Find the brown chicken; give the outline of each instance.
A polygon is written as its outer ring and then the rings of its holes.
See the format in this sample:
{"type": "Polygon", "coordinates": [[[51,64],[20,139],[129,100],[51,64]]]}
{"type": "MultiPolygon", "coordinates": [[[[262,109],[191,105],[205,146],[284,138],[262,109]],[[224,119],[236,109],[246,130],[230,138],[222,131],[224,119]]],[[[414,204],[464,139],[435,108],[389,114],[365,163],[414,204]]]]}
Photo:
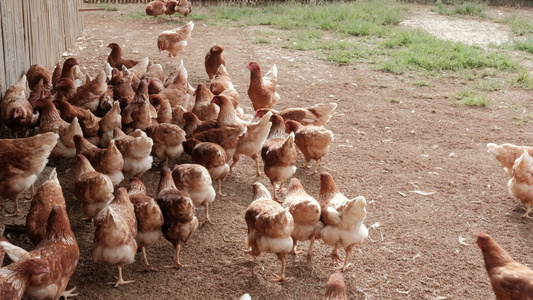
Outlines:
{"type": "Polygon", "coordinates": [[[161,228],[164,222],[162,213],[160,208],[153,198],[148,196],[146,193],[146,187],[138,178],[134,177],[130,179],[129,185],[127,188],[130,199],[134,207],[137,221],[137,234],[135,238],[138,245],[142,252],[144,261],[144,267],[143,271],[158,271],[150,265],[148,261],[146,248],[154,245],[162,235],[161,228]]]}
{"type": "Polygon", "coordinates": [[[284,182],[295,173],[297,168],[295,166],[298,153],[294,141],[294,133],[292,133],[285,139],[285,127],[282,118],[278,115],[273,114],[270,120],[272,123],[268,136],[261,149],[261,155],[264,165],[264,170],[265,174],[270,180],[273,187],[273,200],[279,201],[276,194],[277,186],[276,188],[277,183],[280,183],[278,191],[281,191],[284,182]]]}
{"type": "Polygon", "coordinates": [[[340,272],[340,270],[336,270],[330,277],[326,285],[326,291],[323,300],[348,300],[346,293],[346,287],[343,275],[340,272]]]}
{"type": "Polygon", "coordinates": [[[218,95],[228,88],[228,87],[233,86],[231,79],[228,72],[227,71],[224,64],[220,64],[214,76],[211,79],[210,90],[214,93],[212,94],[218,95]]]}
{"type": "Polygon", "coordinates": [[[40,81],[42,81],[43,87],[47,89],[51,89],[52,85],[52,81],[51,74],[46,67],[40,64],[35,64],[30,67],[26,73],[27,80],[28,82],[28,86],[30,90],[34,91],[37,86],[38,86],[40,81]]]}
{"type": "Polygon", "coordinates": [[[42,240],[33,251],[28,252],[21,248],[5,242],[0,242],[0,247],[4,248],[12,260],[16,262],[36,258],[40,258],[47,261],[50,272],[46,273],[41,276],[33,276],[30,281],[26,294],[31,297],[41,299],[58,299],[61,297],[67,298],[77,295],[71,293],[76,289],[66,290],[70,278],[76,270],[80,255],[79,248],[74,233],[72,232],[68,216],[65,207],[57,206],[53,207],[45,224],[46,228],[46,232],[42,240]]]}
{"type": "MultiPolygon", "coordinates": [[[[216,120],[201,121],[194,113],[190,112],[183,112],[183,118],[185,122],[183,128],[186,134],[187,139],[188,138],[192,137],[193,134],[205,131],[210,129],[219,128],[216,120]]],[[[190,151],[186,152],[190,154],[190,151]]]]}
{"type": "Polygon", "coordinates": [[[99,127],[98,134],[100,137],[100,147],[108,147],[109,143],[113,137],[113,133],[115,128],[122,129],[122,117],[120,113],[120,105],[118,101],[113,103],[112,108],[100,119],[99,123],[99,127]]]}
{"type": "Polygon", "coordinates": [[[215,201],[216,193],[212,185],[211,177],[209,171],[204,166],[197,164],[181,164],[179,165],[175,165],[172,171],[172,177],[177,188],[181,191],[188,193],[196,208],[202,204],[206,209],[206,222],[212,224],[214,223],[210,220],[209,211],[209,204],[215,201]]]}
{"type": "Polygon", "coordinates": [[[334,247],[331,255],[335,264],[340,260],[337,251],[339,245],[345,249],[346,255],[342,269],[343,271],[349,266],[348,262],[354,247],[358,244],[362,243],[368,235],[368,229],[363,223],[366,217],[366,200],[363,196],[359,196],[350,200],[343,195],[339,190],[331,175],[325,171],[320,174],[320,188],[318,198],[321,209],[321,219],[325,226],[320,234],[323,241],[327,244],[334,247]]]}
{"type": "Polygon", "coordinates": [[[92,80],[77,88],[75,96],[68,101],[72,104],[85,109],[88,109],[92,112],[96,112],[100,103],[100,97],[107,91],[108,87],[106,81],[106,75],[103,70],[99,72],[96,78],[92,80]]]}
{"type": "Polygon", "coordinates": [[[508,185],[509,192],[516,198],[522,202],[525,206],[526,211],[522,217],[531,218],[529,215],[532,209],[531,207],[533,203],[533,159],[530,155],[527,150],[523,150],[523,154],[516,159],[512,168],[512,178],[509,180],[508,185]]]}
{"type": "MultiPolygon", "coordinates": [[[[210,142],[215,143],[221,146],[225,151],[227,157],[231,157],[235,154],[240,136],[246,131],[246,127],[242,126],[235,127],[231,127],[227,126],[229,127],[211,129],[197,133],[193,134],[190,138],[195,138],[203,142],[210,142]]],[[[184,149],[185,152],[189,154],[192,152],[192,149],[184,149]]]]}
{"type": "Polygon", "coordinates": [[[104,208],[108,206],[113,199],[113,183],[108,175],[96,171],[85,156],[78,153],[77,157],[74,186],[74,194],[77,200],[80,201],[82,210],[85,216],[89,219],[93,218],[104,208]]]}
{"type": "Polygon", "coordinates": [[[286,121],[286,133],[294,132],[295,136],[295,143],[303,155],[306,162],[304,168],[309,168],[310,160],[315,160],[316,162],[314,167],[311,173],[316,173],[321,160],[329,151],[330,145],[334,138],[332,131],[326,129],[320,126],[304,126],[296,121],[288,120],[290,121],[286,121]]]}
{"type": "MultiPolygon", "coordinates": [[[[148,57],[144,57],[139,63],[134,66],[130,68],[123,66],[122,69],[124,76],[133,76],[133,78],[138,78],[139,83],[141,78],[143,78],[147,71],[150,64],[150,61],[148,57]]],[[[133,84],[134,90],[138,89],[135,87],[139,84],[133,84]]],[[[137,79],[132,80],[136,82],[137,79]]]]}
{"type": "Polygon", "coordinates": [[[217,121],[219,127],[230,126],[242,126],[249,125],[249,122],[243,120],[238,117],[235,110],[233,105],[229,98],[222,95],[217,95],[212,98],[211,102],[219,106],[220,110],[218,114],[217,121]]]}
{"type": "Polygon", "coordinates": [[[19,210],[18,203],[18,195],[29,188],[36,180],[38,175],[42,172],[48,161],[48,159],[59,138],[58,134],[52,133],[46,133],[27,138],[15,139],[0,139],[0,170],[4,170],[0,174],[0,194],[2,198],[12,200],[14,204],[14,208],[12,212],[8,212],[7,216],[15,216],[23,213],[19,210]]]}
{"type": "Polygon", "coordinates": [[[61,78],[56,82],[55,89],[54,100],[59,100],[72,101],[76,95],[76,89],[74,81],[68,78],[61,78]]]}
{"type": "Polygon", "coordinates": [[[152,94],[149,96],[150,102],[155,109],[157,113],[157,122],[160,123],[172,123],[172,108],[169,101],[168,100],[163,94],[152,94]]]}
{"type": "Polygon", "coordinates": [[[122,110],[121,114],[125,132],[129,133],[137,129],[144,131],[149,127],[157,123],[157,113],[154,107],[150,103],[148,93],[148,79],[143,79],[132,102],[122,110]]]}
{"type": "Polygon", "coordinates": [[[87,109],[84,116],[82,117],[80,125],[83,133],[84,138],[88,140],[92,144],[98,146],[100,142],[100,137],[99,135],[101,118],[94,115],[91,111],[87,109]]]}
{"type": "Polygon", "coordinates": [[[114,186],[118,186],[124,178],[122,171],[124,164],[124,160],[121,153],[115,145],[115,142],[112,140],[106,149],[96,147],[81,136],[77,135],[74,138],[77,154],[83,154],[94,168],[98,172],[108,175],[114,186]]]}
{"type": "Polygon", "coordinates": [[[77,116],[78,120],[82,120],[85,115],[86,110],[80,107],[73,105],[65,99],[61,98],[62,99],[57,99],[53,101],[54,104],[58,110],[61,118],[62,119],[70,123],[77,116]]]}
{"type": "Polygon", "coordinates": [[[523,153],[524,149],[528,151],[529,155],[533,155],[533,147],[527,146],[519,146],[511,144],[503,144],[499,145],[492,143],[487,144],[488,152],[493,155],[498,162],[504,167],[504,169],[510,178],[513,177],[512,169],[515,162],[523,153]]]}
{"type": "Polygon", "coordinates": [[[176,57],[180,51],[182,51],[187,45],[187,39],[189,38],[194,27],[194,23],[191,21],[184,25],[174,29],[161,32],[158,37],[157,45],[160,52],[165,50],[169,51],[168,57],[176,57]]]}
{"type": "Polygon", "coordinates": [[[79,65],[78,60],[75,58],[69,58],[64,61],[62,68],[59,62],[56,66],[52,75],[52,83],[54,87],[55,88],[57,81],[61,78],[66,78],[72,80],[73,83],[75,79],[74,72],[74,67],[78,65],[79,65]]]}
{"type": "Polygon", "coordinates": [[[176,74],[173,79],[166,87],[161,93],[166,97],[170,103],[171,107],[174,109],[180,105],[187,109],[193,108],[190,102],[191,95],[189,94],[188,73],[183,63],[183,60],[181,60],[180,65],[176,69],[176,74]]]}
{"type": "Polygon", "coordinates": [[[160,181],[158,187],[158,193],[156,199],[162,211],[164,219],[164,223],[162,230],[165,239],[172,243],[175,249],[175,253],[174,264],[168,267],[177,268],[184,267],[180,261],[180,253],[181,247],[192,235],[198,227],[199,223],[195,215],[195,207],[191,199],[188,194],[177,189],[173,179],[171,170],[166,166],[161,169],[160,181]]]}
{"type": "Polygon", "coordinates": [[[270,108],[277,103],[280,97],[276,91],[277,77],[277,68],[275,63],[267,73],[263,77],[259,64],[256,62],[248,62],[247,67],[250,71],[250,84],[248,90],[248,95],[253,105],[254,111],[263,108],[270,108]]]}
{"type": "Polygon", "coordinates": [[[337,105],[336,103],[320,103],[307,108],[288,108],[283,110],[279,112],[272,109],[261,109],[257,111],[256,117],[262,117],[267,111],[271,111],[282,116],[285,121],[292,120],[296,121],[304,125],[324,126],[328,123],[332,116],[332,112],[336,109],[337,105]]]}
{"type": "Polygon", "coordinates": [[[213,120],[217,118],[220,110],[220,107],[214,103],[210,103],[214,95],[204,84],[199,84],[194,94],[195,98],[195,103],[192,109],[192,113],[194,113],[201,121],[208,120],[213,120]]]}
{"type": "Polygon", "coordinates": [[[233,156],[233,162],[230,168],[231,172],[239,160],[241,155],[245,155],[251,157],[255,162],[255,168],[257,177],[261,174],[259,167],[259,152],[260,152],[264,142],[266,141],[268,135],[272,124],[270,121],[272,113],[267,113],[264,117],[257,122],[246,126],[247,128],[246,132],[240,136],[235,154],[233,156]]]}
{"type": "Polygon", "coordinates": [[[169,18],[172,18],[172,15],[177,12],[176,11],[175,8],[178,3],[178,1],[174,0],[168,0],[166,4],[165,14],[169,16],[169,18]]]}
{"type": "Polygon", "coordinates": [[[284,207],[288,208],[294,219],[294,229],[291,235],[293,242],[292,254],[297,254],[296,250],[297,242],[310,240],[310,244],[307,253],[307,260],[311,262],[314,243],[316,239],[320,238],[320,233],[323,228],[324,230],[324,224],[320,221],[321,215],[321,210],[320,205],[316,199],[307,194],[300,182],[297,178],[292,178],[287,189],[287,195],[282,205],[284,207]]]}
{"type": "Polygon", "coordinates": [[[204,166],[208,171],[212,180],[217,180],[218,184],[218,190],[217,194],[221,196],[227,196],[222,193],[222,182],[229,175],[230,169],[229,165],[227,163],[228,159],[224,150],[220,145],[208,142],[201,142],[194,138],[184,143],[191,143],[194,145],[191,154],[191,159],[194,164],[198,164],[204,166]]]}
{"type": "Polygon", "coordinates": [[[59,134],[59,139],[56,145],[52,151],[52,157],[73,158],[76,154],[75,145],[73,139],[74,135],[83,135],[82,129],[76,116],[70,124],[62,119],[61,118],[59,112],[54,105],[49,99],[39,99],[36,103],[42,110],[40,121],[39,129],[41,133],[52,132],[59,134]]]}
{"type": "Polygon", "coordinates": [[[31,278],[38,276],[43,276],[50,273],[50,269],[47,261],[40,258],[34,258],[14,263],[0,269],[0,288],[2,299],[20,300],[29,286],[31,278]]]}
{"type": "Polygon", "coordinates": [[[107,47],[111,49],[111,51],[108,57],[107,61],[112,68],[117,68],[118,70],[122,70],[122,67],[125,66],[128,68],[132,68],[133,67],[140,62],[136,60],[127,59],[123,58],[123,52],[121,46],[116,43],[110,43],[107,47]]]}
{"type": "Polygon", "coordinates": [[[126,188],[119,188],[111,204],[102,209],[94,219],[95,230],[94,243],[92,251],[93,260],[97,262],[103,262],[117,266],[118,272],[118,280],[115,282],[109,282],[115,287],[134,282],[134,280],[128,281],[123,281],[122,270],[124,265],[133,263],[138,246],[135,239],[137,232],[137,223],[133,204],[130,200],[126,188]]]}
{"type": "Polygon", "coordinates": [[[218,70],[220,66],[226,64],[225,58],[223,53],[226,48],[220,45],[213,45],[209,50],[205,56],[204,61],[204,65],[208,76],[210,80],[214,77],[218,70]]]}
{"type": "Polygon", "coordinates": [[[247,249],[242,251],[255,257],[257,257],[263,252],[275,253],[281,262],[281,270],[280,275],[276,281],[283,281],[287,279],[285,276],[286,262],[289,253],[293,247],[293,242],[291,235],[294,228],[294,220],[288,208],[284,208],[277,202],[272,199],[270,194],[266,188],[261,183],[257,182],[253,184],[253,193],[254,197],[253,201],[246,210],[245,215],[245,219],[248,229],[247,249]]]}
{"type": "Polygon", "coordinates": [[[156,17],[165,13],[166,7],[166,1],[164,0],[156,0],[148,3],[145,8],[145,11],[148,16],[151,16],[156,17]]]}
{"type": "Polygon", "coordinates": [[[186,0],[178,0],[177,4],[174,9],[177,12],[185,17],[187,17],[192,11],[192,4],[190,1],[186,0]]]}
{"type": "Polygon", "coordinates": [[[165,123],[163,124],[156,124],[151,126],[146,129],[146,133],[153,141],[152,154],[156,157],[164,161],[168,167],[168,162],[177,158],[183,153],[183,149],[182,142],[185,141],[185,132],[177,125],[165,123]]]}
{"type": "Polygon", "coordinates": [[[65,200],[61,186],[57,176],[55,167],[50,174],[49,179],[40,186],[33,198],[26,219],[26,230],[30,239],[35,246],[40,243],[46,234],[46,227],[42,225],[46,223],[53,207],[58,206],[66,208],[65,200]]]}
{"type": "Polygon", "coordinates": [[[150,155],[152,151],[153,140],[146,135],[146,133],[138,129],[130,135],[126,135],[123,131],[118,128],[115,128],[113,138],[115,140],[115,144],[123,156],[124,164],[123,173],[125,177],[131,176],[136,177],[140,177],[141,175],[152,167],[153,157],[150,155]]]}
{"type": "Polygon", "coordinates": [[[489,276],[496,299],[501,300],[526,300],[531,299],[533,292],[533,270],[514,260],[507,251],[506,251],[495,241],[487,234],[480,233],[477,236],[476,243],[481,250],[483,255],[486,270],[489,276]]]}
{"type": "Polygon", "coordinates": [[[132,101],[135,95],[135,91],[133,90],[132,83],[132,77],[123,77],[121,72],[117,69],[113,69],[112,74],[112,80],[117,82],[113,86],[113,100],[120,102],[120,108],[123,109],[132,101]]]}
{"type": "Polygon", "coordinates": [[[26,84],[27,80],[24,74],[21,79],[7,90],[0,103],[0,114],[2,123],[15,132],[17,138],[19,133],[23,133],[27,129],[34,126],[38,120],[39,114],[37,113],[33,114],[33,108],[26,96],[26,84]]]}

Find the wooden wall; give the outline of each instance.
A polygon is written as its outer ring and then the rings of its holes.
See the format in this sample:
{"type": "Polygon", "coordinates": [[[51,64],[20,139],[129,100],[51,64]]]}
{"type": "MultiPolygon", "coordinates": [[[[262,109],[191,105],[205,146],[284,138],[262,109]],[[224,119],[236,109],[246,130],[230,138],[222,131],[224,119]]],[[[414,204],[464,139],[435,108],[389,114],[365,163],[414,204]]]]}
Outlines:
{"type": "Polygon", "coordinates": [[[19,80],[30,66],[37,63],[50,67],[54,66],[57,60],[66,49],[70,47],[81,33],[83,24],[82,16],[78,10],[83,5],[83,0],[0,0],[0,97],[2,97],[6,89],[19,80]]]}

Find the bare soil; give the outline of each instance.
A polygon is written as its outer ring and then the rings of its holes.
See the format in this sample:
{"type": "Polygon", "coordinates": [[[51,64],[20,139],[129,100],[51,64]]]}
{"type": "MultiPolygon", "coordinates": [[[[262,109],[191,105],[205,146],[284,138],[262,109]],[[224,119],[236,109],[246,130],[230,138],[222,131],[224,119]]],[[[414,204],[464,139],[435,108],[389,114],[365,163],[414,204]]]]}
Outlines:
{"type": "MultiPolygon", "coordinates": [[[[335,133],[335,141],[319,169],[332,174],[341,190],[348,198],[364,195],[369,203],[365,225],[373,227],[364,243],[356,247],[351,266],[344,273],[349,299],[494,299],[480,251],[474,243],[477,232],[489,233],[520,262],[533,267],[531,239],[533,235],[532,221],[521,217],[523,206],[509,195],[506,175],[498,163],[486,151],[487,142],[530,144],[533,132],[530,128],[531,92],[507,87],[487,94],[492,98],[492,104],[481,108],[456,105],[454,95],[466,86],[475,83],[453,78],[421,80],[429,82],[428,86],[413,85],[414,81],[422,79],[412,74],[396,75],[374,71],[371,64],[340,66],[318,59],[313,53],[278,48],[276,44],[255,44],[251,42],[255,32],[265,28],[212,27],[198,21],[189,43],[178,58],[183,59],[193,86],[208,82],[203,63],[204,55],[212,44],[226,45],[227,69],[241,96],[241,104],[251,112],[251,104],[246,93],[250,75],[244,64],[254,59],[267,69],[275,63],[279,71],[279,92],[281,99],[276,108],[305,107],[321,102],[335,102],[339,104],[327,127],[335,133]],[[436,191],[428,196],[414,191],[436,191]]],[[[160,272],[140,273],[141,257],[124,268],[124,278],[136,283],[114,288],[105,284],[118,275],[114,266],[93,262],[91,254],[94,231],[93,224],[81,221],[81,210],[72,192],[74,162],[57,164],[73,228],[80,246],[81,259],[68,287],[78,287],[79,299],[238,299],[243,293],[250,293],[253,299],[321,299],[325,284],[334,269],[330,256],[331,248],[320,241],[316,243],[312,267],[302,256],[290,256],[286,274],[294,279],[281,283],[271,282],[272,274],[279,272],[280,264],[275,255],[266,253],[255,259],[240,252],[245,247],[246,229],[244,213],[252,198],[251,184],[257,180],[270,187],[266,176],[254,177],[252,159],[242,158],[233,175],[222,184],[227,196],[217,198],[212,206],[211,218],[217,224],[202,226],[182,249],[181,258],[189,267],[178,270],[163,269],[172,259],[174,251],[170,243],[162,239],[148,251],[151,262],[160,272]]],[[[107,43],[117,42],[123,45],[125,57],[138,59],[147,56],[170,72],[171,59],[157,51],[156,38],[161,31],[180,26],[184,22],[176,18],[170,22],[159,19],[126,20],[122,17],[129,11],[143,8],[133,5],[117,5],[121,10],[84,12],[84,35],[65,56],[75,56],[92,76],[102,67],[108,55],[107,43]]],[[[509,31],[502,25],[466,19],[469,24],[462,29],[476,32],[482,42],[499,34],[507,38],[509,31]]],[[[432,15],[426,7],[414,6],[413,18],[406,25],[420,26],[437,35],[436,26],[420,21],[447,22],[453,19],[432,15]]],[[[309,194],[317,196],[319,187],[318,176],[299,169],[296,174],[309,194]]],[[[151,170],[142,176],[151,196],[155,196],[160,167],[157,162],[151,170]]],[[[23,247],[32,248],[24,234],[11,233],[7,236],[23,247]]],[[[451,23],[440,23],[444,33],[451,32],[456,37],[462,33],[450,30],[451,23]]],[[[505,75],[496,74],[493,79],[505,82],[505,75]]],[[[202,220],[206,211],[199,207],[197,214],[202,220]]],[[[185,162],[190,159],[185,155],[177,162],[185,162]]],[[[39,178],[46,178],[50,167],[39,178]]],[[[507,8],[501,13],[512,13],[507,8]]]]}

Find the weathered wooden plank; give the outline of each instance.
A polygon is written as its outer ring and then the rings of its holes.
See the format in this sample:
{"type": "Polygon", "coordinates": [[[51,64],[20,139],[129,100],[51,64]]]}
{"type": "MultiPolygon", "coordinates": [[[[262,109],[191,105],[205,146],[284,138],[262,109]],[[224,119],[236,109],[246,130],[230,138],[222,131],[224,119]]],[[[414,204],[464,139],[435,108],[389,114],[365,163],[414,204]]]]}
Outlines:
{"type": "Polygon", "coordinates": [[[4,37],[3,39],[4,32],[3,28],[7,27],[7,14],[6,9],[5,0],[0,0],[0,69],[0,100],[3,96],[5,90],[7,90],[6,76],[5,72],[7,66],[4,58],[5,51],[4,50],[4,37]]]}

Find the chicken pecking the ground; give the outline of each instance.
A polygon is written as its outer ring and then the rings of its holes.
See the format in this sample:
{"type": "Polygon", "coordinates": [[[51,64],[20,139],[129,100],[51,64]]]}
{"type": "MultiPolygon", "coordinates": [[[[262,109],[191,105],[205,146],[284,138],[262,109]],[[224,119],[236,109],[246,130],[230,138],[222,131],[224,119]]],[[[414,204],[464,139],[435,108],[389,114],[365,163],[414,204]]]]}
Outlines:
{"type": "Polygon", "coordinates": [[[0,288],[2,299],[19,300],[21,299],[30,283],[30,279],[35,276],[42,276],[50,273],[50,270],[47,261],[40,258],[35,258],[13,263],[0,269],[0,288]]]}
{"type": "Polygon", "coordinates": [[[268,111],[278,114],[286,121],[291,120],[296,121],[303,125],[325,126],[331,118],[334,110],[336,109],[337,105],[336,103],[319,103],[312,106],[305,108],[288,108],[281,111],[277,111],[272,109],[259,109],[256,113],[256,117],[261,117],[268,111]]]}
{"type": "Polygon", "coordinates": [[[19,134],[25,135],[25,131],[36,125],[40,113],[34,113],[33,108],[26,96],[26,86],[27,80],[24,74],[21,79],[7,90],[0,102],[0,118],[2,123],[15,132],[15,136],[19,138],[19,134]]]}
{"type": "Polygon", "coordinates": [[[176,164],[172,171],[172,177],[177,188],[182,191],[188,193],[193,202],[196,207],[203,205],[206,209],[206,222],[210,224],[215,224],[210,220],[209,211],[209,205],[215,201],[216,193],[212,185],[212,180],[208,170],[203,166],[199,164],[176,164]]]}
{"type": "Polygon", "coordinates": [[[346,253],[344,262],[341,269],[344,270],[349,266],[348,262],[354,247],[363,242],[368,235],[368,229],[363,223],[366,217],[366,200],[363,196],[359,196],[350,200],[341,193],[331,175],[325,171],[320,174],[320,188],[318,198],[321,208],[321,220],[324,224],[324,228],[320,234],[323,241],[327,244],[334,247],[331,255],[336,265],[340,260],[337,252],[339,247],[343,247],[346,253]]]}
{"type": "Polygon", "coordinates": [[[169,51],[168,57],[175,57],[188,45],[187,40],[190,36],[194,27],[194,23],[191,21],[184,25],[174,29],[161,32],[158,37],[157,45],[160,52],[165,50],[169,51]]]}
{"type": "Polygon", "coordinates": [[[14,208],[12,212],[8,212],[7,216],[16,216],[22,213],[19,209],[18,204],[18,198],[20,194],[34,184],[38,176],[44,169],[48,161],[48,159],[59,138],[57,134],[51,132],[27,138],[15,139],[0,139],[0,169],[3,170],[0,174],[0,194],[2,198],[12,200],[14,204],[14,208]]]}
{"type": "Polygon", "coordinates": [[[172,243],[175,249],[174,264],[166,267],[173,268],[180,268],[185,266],[180,261],[180,256],[181,246],[186,243],[198,227],[199,223],[195,213],[195,206],[188,194],[177,189],[173,179],[171,170],[166,166],[162,168],[160,178],[156,200],[160,207],[164,218],[164,223],[162,230],[165,239],[172,243]]]}
{"type": "Polygon", "coordinates": [[[294,219],[294,229],[291,235],[293,242],[292,254],[300,254],[296,252],[297,241],[310,241],[309,247],[306,256],[307,260],[311,262],[315,240],[320,238],[320,231],[324,228],[324,224],[320,221],[321,213],[320,205],[317,200],[310,196],[304,189],[300,182],[297,178],[292,178],[287,189],[287,194],[282,206],[288,208],[294,219]]]}
{"type": "Polygon", "coordinates": [[[338,270],[332,274],[329,279],[326,285],[326,291],[323,300],[347,300],[346,287],[343,275],[338,270]]]}
{"type": "Polygon", "coordinates": [[[158,17],[156,16],[162,15],[165,13],[166,7],[166,1],[164,0],[154,0],[156,1],[151,1],[146,5],[145,9],[145,13],[149,16],[158,17]]]}
{"type": "Polygon", "coordinates": [[[329,151],[330,145],[334,138],[332,131],[319,126],[304,126],[296,121],[288,120],[285,124],[287,133],[293,132],[295,135],[295,143],[300,151],[303,155],[306,163],[302,168],[308,168],[311,160],[315,160],[316,162],[311,173],[316,173],[321,160],[329,151]]]}
{"type": "Polygon", "coordinates": [[[134,207],[130,200],[126,188],[119,188],[116,193],[115,197],[111,204],[102,209],[94,219],[95,230],[94,239],[94,243],[92,251],[93,260],[97,262],[103,262],[117,266],[118,272],[118,280],[115,282],[109,282],[115,287],[134,282],[134,280],[128,281],[123,281],[122,270],[124,265],[133,263],[138,246],[135,239],[137,232],[137,224],[134,207]]]}
{"type": "Polygon", "coordinates": [[[483,255],[486,270],[489,276],[492,287],[497,300],[525,300],[532,299],[533,295],[533,270],[514,260],[507,251],[506,251],[495,241],[488,234],[480,233],[477,236],[476,243],[481,250],[483,255]]]}
{"type": "Polygon", "coordinates": [[[245,215],[245,219],[248,229],[247,249],[241,251],[254,257],[259,256],[262,252],[275,253],[281,262],[281,270],[280,274],[275,281],[283,281],[287,279],[285,273],[288,254],[293,249],[293,241],[291,237],[294,227],[294,220],[288,208],[284,208],[277,202],[272,199],[270,194],[266,188],[261,183],[257,182],[253,184],[253,193],[254,197],[253,201],[246,210],[245,215]]]}

